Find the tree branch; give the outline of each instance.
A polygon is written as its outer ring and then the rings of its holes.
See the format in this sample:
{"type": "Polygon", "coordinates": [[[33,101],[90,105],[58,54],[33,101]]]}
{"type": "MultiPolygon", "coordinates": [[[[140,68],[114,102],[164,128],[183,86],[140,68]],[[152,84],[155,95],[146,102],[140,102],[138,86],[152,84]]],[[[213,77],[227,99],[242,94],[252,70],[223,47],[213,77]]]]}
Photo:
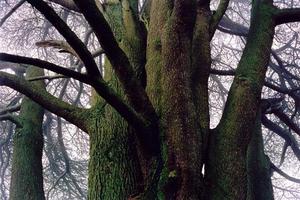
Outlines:
{"type": "Polygon", "coordinates": [[[0,111],[0,115],[1,115],[13,112],[19,111],[21,106],[18,104],[16,105],[10,106],[1,110],[0,111]]]}
{"type": "Polygon", "coordinates": [[[275,15],[275,21],[276,25],[278,25],[286,23],[296,22],[300,21],[300,8],[287,8],[285,9],[277,9],[277,11],[275,15]]]}
{"type": "MultiPolygon", "coordinates": [[[[64,106],[68,110],[73,110],[70,105],[58,99],[51,95],[47,92],[40,89],[35,86],[28,81],[19,78],[15,76],[4,72],[0,72],[0,85],[5,85],[10,87],[24,94],[52,112],[64,118],[68,121],[76,125],[83,130],[86,131],[80,124],[84,124],[76,119],[72,121],[72,116],[76,117],[74,114],[69,116],[68,112],[64,114],[64,106]],[[61,102],[62,104],[61,108],[54,108],[61,102]],[[53,103],[50,102],[53,100],[53,103]]],[[[89,84],[94,87],[105,100],[120,113],[121,116],[125,119],[134,127],[139,130],[143,130],[147,129],[149,122],[145,120],[140,116],[128,105],[103,81],[99,80],[94,80],[91,82],[87,81],[85,77],[83,82],[89,84]]],[[[54,64],[39,60],[41,63],[45,62],[45,69],[48,65],[53,66],[54,64]]],[[[21,57],[22,58],[32,60],[32,58],[21,57]]],[[[38,59],[33,59],[34,60],[38,59]]]]}
{"type": "MultiPolygon", "coordinates": [[[[137,128],[141,130],[146,127],[146,122],[128,105],[111,89],[103,79],[98,79],[94,80],[87,76],[74,71],[56,65],[42,60],[31,58],[13,55],[2,53],[0,53],[0,60],[3,60],[11,62],[19,62],[45,68],[50,70],[76,79],[90,85],[94,87],[97,92],[113,107],[119,112],[121,116],[125,118],[132,126],[137,128]]],[[[18,91],[15,87],[14,89],[18,91]]],[[[1,79],[1,74],[0,77],[1,79]]]]}
{"type": "MultiPolygon", "coordinates": [[[[80,58],[84,64],[87,70],[87,73],[92,77],[101,78],[101,75],[95,62],[92,55],[91,54],[85,45],[70,28],[57,14],[48,4],[43,1],[29,0],[27,0],[29,3],[42,13],[45,17],[58,31],[66,40],[74,50],[76,53],[80,58]]],[[[94,21],[98,21],[96,20],[94,19],[94,21]]]]}
{"type": "Polygon", "coordinates": [[[242,25],[235,22],[234,22],[226,16],[222,18],[218,25],[218,28],[216,28],[222,32],[231,34],[243,37],[247,37],[248,35],[249,29],[246,27],[242,25]]]}
{"type": "Polygon", "coordinates": [[[218,25],[226,11],[229,3],[229,0],[220,0],[218,7],[215,13],[213,14],[210,25],[210,38],[212,38],[218,26],[218,25]]]}
{"type": "Polygon", "coordinates": [[[4,17],[0,20],[0,27],[4,24],[7,19],[20,7],[23,5],[26,0],[22,0],[16,4],[4,17]]]}
{"type": "Polygon", "coordinates": [[[15,63],[21,63],[31,65],[49,70],[75,79],[83,82],[89,84],[89,78],[85,75],[75,71],[65,68],[49,62],[34,58],[25,57],[21,56],[13,55],[4,53],[0,53],[0,60],[15,63]]]}
{"type": "Polygon", "coordinates": [[[265,116],[263,116],[261,120],[262,120],[263,125],[267,128],[272,131],[279,136],[285,140],[286,144],[290,146],[295,155],[300,162],[300,151],[299,146],[296,140],[293,135],[292,135],[288,132],[282,128],[278,125],[274,123],[265,116]]]}
{"type": "Polygon", "coordinates": [[[270,165],[271,165],[270,167],[279,174],[288,180],[293,182],[296,183],[300,183],[300,179],[295,178],[290,176],[277,167],[271,162],[270,165]]]}
{"type": "Polygon", "coordinates": [[[210,69],[210,73],[212,74],[219,75],[230,76],[234,76],[235,74],[235,70],[222,70],[214,69],[210,69]]]}
{"type": "Polygon", "coordinates": [[[80,12],[80,11],[76,5],[73,0],[50,0],[48,1],[53,2],[59,5],[63,6],[63,7],[76,12],[80,12]]]}
{"type": "Polygon", "coordinates": [[[50,94],[44,89],[33,84],[23,79],[5,72],[0,72],[0,86],[7,86],[12,88],[25,95],[42,106],[46,109],[64,118],[68,121],[74,124],[80,128],[85,131],[87,130],[86,124],[82,122],[84,122],[85,115],[88,111],[86,109],[78,108],[58,99],[50,94]]]}
{"type": "Polygon", "coordinates": [[[45,48],[48,47],[52,47],[60,50],[58,51],[64,53],[69,53],[76,57],[79,57],[72,47],[70,47],[70,45],[64,41],[60,40],[45,40],[37,42],[36,41],[36,46],[45,48]]]}
{"type": "Polygon", "coordinates": [[[283,164],[285,159],[287,150],[289,146],[289,143],[288,145],[286,141],[283,146],[281,155],[280,160],[279,167],[283,164]]]}
{"type": "Polygon", "coordinates": [[[48,80],[50,81],[55,79],[64,78],[69,78],[69,77],[62,75],[58,75],[54,76],[38,76],[30,78],[26,78],[27,81],[33,81],[44,80],[48,80]]]}
{"type": "Polygon", "coordinates": [[[0,121],[4,121],[6,120],[10,121],[15,124],[16,124],[17,127],[22,127],[22,123],[20,119],[16,116],[10,113],[5,113],[7,114],[0,115],[0,121]]]}
{"type": "MultiPolygon", "coordinates": [[[[58,49],[60,53],[69,53],[74,56],[80,59],[80,58],[74,50],[69,44],[64,41],[60,40],[45,40],[36,43],[36,46],[45,48],[50,47],[52,47],[58,49]]],[[[92,54],[93,57],[97,57],[105,53],[103,49],[99,48],[94,52],[92,54]]]]}
{"type": "Polygon", "coordinates": [[[284,113],[283,113],[282,109],[278,108],[280,109],[275,109],[271,111],[283,122],[290,128],[298,135],[300,136],[300,129],[297,124],[296,124],[284,113]]]}
{"type": "Polygon", "coordinates": [[[153,107],[144,89],[140,83],[137,79],[130,63],[126,55],[119,46],[111,30],[109,25],[103,16],[94,0],[75,0],[76,5],[81,11],[93,29],[98,40],[106,54],[115,71],[118,78],[121,82],[127,96],[134,109],[146,119],[153,121],[157,121],[157,116],[153,107]]]}

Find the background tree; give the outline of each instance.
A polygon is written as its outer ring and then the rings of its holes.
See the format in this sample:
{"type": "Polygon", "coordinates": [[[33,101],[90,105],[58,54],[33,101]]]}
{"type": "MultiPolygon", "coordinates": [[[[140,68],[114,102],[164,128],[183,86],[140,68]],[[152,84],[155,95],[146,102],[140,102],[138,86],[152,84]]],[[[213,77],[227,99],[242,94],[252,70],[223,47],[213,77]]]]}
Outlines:
{"type": "MultiPolygon", "coordinates": [[[[13,155],[12,162],[12,173],[10,191],[10,199],[21,199],[23,198],[28,199],[32,198],[37,199],[45,199],[44,194],[43,186],[42,163],[43,138],[42,131],[42,125],[44,110],[39,105],[27,98],[23,98],[20,109],[20,115],[17,117],[9,113],[6,114],[9,119],[16,124],[16,131],[14,135],[13,155]]],[[[26,76],[29,77],[43,75],[43,70],[35,67],[29,67],[26,71],[26,76]]],[[[43,81],[38,81],[34,84],[39,84],[39,87],[44,87],[43,81]]]]}
{"type": "MultiPolygon", "coordinates": [[[[44,157],[43,161],[44,169],[44,180],[46,192],[46,199],[53,198],[53,197],[70,199],[74,198],[83,200],[86,196],[86,154],[84,149],[79,152],[83,155],[79,155],[74,158],[74,154],[70,155],[69,146],[71,141],[73,146],[80,149],[87,141],[79,131],[74,137],[72,130],[67,132],[65,127],[70,125],[59,119],[56,121],[57,117],[47,111],[43,127],[45,142],[44,157]],[[64,131],[64,139],[62,136],[64,131]],[[68,141],[66,146],[66,140],[68,141]]],[[[33,82],[38,82],[41,80],[46,80],[48,89],[55,92],[59,98],[63,98],[77,105],[82,103],[79,97],[84,96],[81,91],[72,100],[65,91],[70,85],[69,79],[55,80],[62,76],[53,75],[48,74],[46,75],[39,75],[35,74],[33,78],[27,77],[26,79],[33,82]],[[58,82],[61,86],[55,86],[58,82]]],[[[34,39],[42,41],[49,38],[48,32],[53,38],[55,34],[49,23],[43,20],[34,25],[31,20],[19,19],[24,26],[11,41],[16,42],[23,47],[22,40],[15,40],[21,37],[26,38],[28,43],[33,39],[25,37],[29,32],[36,35],[34,39]],[[39,28],[34,27],[36,24],[39,28]]],[[[20,173],[13,177],[14,182],[23,187],[11,187],[11,193],[21,194],[21,199],[26,196],[24,192],[18,192],[20,189],[28,187],[26,191],[30,193],[30,197],[35,198],[30,187],[35,188],[35,186],[41,183],[31,184],[25,184],[27,177],[29,183],[34,176],[27,173],[20,177],[20,173]]],[[[7,107],[0,112],[4,114],[1,119],[6,119],[9,112],[18,112],[20,109],[20,103],[21,95],[14,97],[9,95],[10,91],[3,90],[2,100],[10,102],[7,107]]],[[[1,153],[1,187],[2,191],[0,197],[0,199],[7,199],[8,191],[7,187],[11,184],[5,182],[9,179],[3,174],[10,174],[6,167],[9,166],[10,157],[1,153]]],[[[14,171],[25,170],[29,170],[31,166],[33,172],[39,172],[38,167],[29,164],[31,160],[24,157],[16,154],[16,158],[24,158],[23,163],[17,162],[18,166],[13,166],[14,171]]],[[[24,67],[1,62],[1,69],[12,69],[17,74],[22,74],[25,72],[24,67]]],[[[2,133],[3,138],[1,148],[10,155],[11,151],[7,149],[11,136],[10,131],[8,131],[9,134],[2,133]]],[[[38,49],[37,53],[47,59],[54,59],[63,61],[46,49],[38,49]]],[[[23,120],[30,122],[30,114],[34,113],[32,109],[31,111],[21,115],[23,120]]],[[[14,147],[14,149],[21,149],[23,154],[29,151],[23,151],[22,142],[16,142],[18,147],[14,147]]],[[[7,32],[12,31],[12,34],[16,34],[14,26],[5,27],[7,32]]],[[[66,10],[60,14],[65,21],[69,15],[66,10]]],[[[30,141],[29,139],[25,148],[30,148],[30,141]]],[[[37,195],[42,196],[41,191],[35,191],[37,195]]],[[[6,16],[10,16],[12,12],[6,11],[6,16]]],[[[41,156],[38,160],[32,160],[34,162],[41,162],[41,156]]],[[[10,195],[10,198],[20,198],[16,196],[10,195]]],[[[10,4],[6,4],[2,8],[6,8],[10,4]]],[[[25,6],[24,13],[29,10],[25,6]]],[[[38,130],[39,126],[34,126],[34,127],[38,130]]],[[[79,84],[80,89],[83,84],[79,84]]],[[[41,140],[36,140],[34,144],[41,140]]],[[[31,138],[30,134],[26,137],[31,138]]]]}
{"type": "MultiPolygon", "coordinates": [[[[297,157],[299,149],[294,134],[299,134],[298,126],[298,100],[297,55],[288,52],[297,52],[297,47],[292,48],[297,41],[294,36],[281,47],[277,44],[272,45],[274,36],[283,29],[274,29],[278,25],[299,20],[299,9],[290,4],[288,9],[280,3],[267,0],[252,1],[251,13],[249,3],[232,1],[228,9],[229,1],[220,1],[215,11],[211,12],[210,6],[214,8],[214,2],[204,1],[162,1],[148,2],[140,9],[137,1],[107,2],[77,1],[52,1],[76,12],[81,13],[91,28],[107,59],[104,66],[104,77],[101,73],[103,68],[95,63],[94,57],[95,53],[90,53],[89,46],[80,40],[70,28],[46,2],[27,1],[34,7],[55,27],[68,43],[55,41],[38,43],[38,45],[59,47],[79,59],[86,71],[67,68],[43,60],[1,53],[0,59],[9,62],[30,64],[50,70],[92,86],[99,97],[94,94],[92,107],[87,109],[68,104],[29,82],[18,78],[6,72],[0,72],[1,83],[23,93],[50,111],[64,118],[90,135],[89,189],[89,199],[124,199],[129,198],[152,199],[158,197],[162,199],[218,199],[226,197],[230,199],[273,199],[273,194],[270,178],[270,171],[274,170],[290,180],[296,181],[270,162],[264,153],[261,130],[261,123],[284,139],[285,143],[280,163],[284,162],[285,152],[289,145],[297,157]],[[224,109],[221,119],[216,128],[210,130],[210,120],[214,121],[215,112],[209,113],[209,93],[209,83],[218,85],[220,91],[217,92],[224,101],[224,109]],[[217,30],[237,36],[222,36],[226,40],[233,38],[234,42],[218,43],[217,30]],[[227,75],[234,76],[230,89],[228,79],[215,75],[227,75]],[[234,59],[226,59],[228,50],[234,59]],[[238,65],[224,71],[224,66],[238,65]],[[231,16],[235,17],[240,23],[231,20],[231,16]],[[235,14],[237,9],[245,11],[235,14]],[[283,61],[290,58],[294,61],[290,62],[283,61]],[[280,120],[280,125],[275,124],[276,120],[280,120]],[[265,114],[273,114],[268,119],[265,114]],[[210,73],[212,81],[208,82],[210,73]],[[270,89],[262,89],[265,85],[270,89]],[[248,14],[245,18],[241,13],[248,14]]],[[[214,105],[223,105],[213,102],[210,110],[215,111],[214,105]]]]}

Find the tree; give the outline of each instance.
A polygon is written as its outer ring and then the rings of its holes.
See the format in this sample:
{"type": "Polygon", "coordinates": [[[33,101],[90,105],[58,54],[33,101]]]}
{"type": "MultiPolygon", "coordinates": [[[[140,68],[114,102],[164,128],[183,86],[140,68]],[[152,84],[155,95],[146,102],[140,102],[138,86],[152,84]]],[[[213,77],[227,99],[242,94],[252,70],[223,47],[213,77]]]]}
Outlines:
{"type": "MultiPolygon", "coordinates": [[[[0,85],[8,86],[24,94],[45,108],[70,122],[89,134],[90,138],[89,187],[88,195],[89,199],[239,199],[273,199],[273,191],[271,183],[271,169],[279,171],[277,167],[271,163],[264,153],[262,138],[261,124],[280,135],[298,156],[299,149],[292,135],[287,133],[264,116],[268,113],[273,113],[296,133],[300,133],[299,129],[293,118],[283,112],[278,102],[283,102],[282,98],[262,100],[261,96],[264,85],[280,93],[288,95],[298,103],[298,85],[291,83],[291,88],[277,86],[265,80],[268,66],[272,66],[271,54],[282,68],[281,60],[271,49],[276,26],[300,20],[300,8],[279,8],[270,0],[252,0],[250,29],[231,22],[225,15],[229,1],[221,0],[215,12],[210,11],[210,1],[204,0],[194,1],[147,1],[142,9],[143,16],[139,16],[139,2],[129,0],[100,2],[91,0],[51,1],[82,14],[92,29],[105,55],[104,77],[88,48],[71,29],[45,1],[28,0],[58,31],[68,43],[52,41],[46,45],[59,47],[78,58],[85,68],[85,73],[64,67],[39,59],[0,53],[0,60],[9,62],[28,64],[43,68],[92,86],[94,90],[92,107],[88,109],[76,107],[57,98],[33,83],[5,72],[0,72],[0,85]],[[218,27],[224,30],[246,38],[246,44],[236,69],[229,71],[212,69],[211,41],[218,27]],[[210,122],[208,80],[211,73],[222,75],[235,75],[229,91],[222,117],[217,127],[211,130],[209,126],[210,122]]],[[[295,108],[297,114],[298,104],[295,108]]]]}
{"type": "MultiPolygon", "coordinates": [[[[17,127],[14,138],[12,168],[12,174],[10,192],[10,199],[45,199],[44,194],[43,186],[42,163],[43,138],[42,131],[42,124],[44,112],[44,109],[34,102],[27,98],[23,98],[20,110],[20,116],[7,115],[11,120],[15,122],[17,127]]],[[[26,74],[28,78],[43,75],[43,70],[35,67],[28,67],[26,74]]],[[[42,80],[33,83],[42,88],[45,87],[42,80]]]]}

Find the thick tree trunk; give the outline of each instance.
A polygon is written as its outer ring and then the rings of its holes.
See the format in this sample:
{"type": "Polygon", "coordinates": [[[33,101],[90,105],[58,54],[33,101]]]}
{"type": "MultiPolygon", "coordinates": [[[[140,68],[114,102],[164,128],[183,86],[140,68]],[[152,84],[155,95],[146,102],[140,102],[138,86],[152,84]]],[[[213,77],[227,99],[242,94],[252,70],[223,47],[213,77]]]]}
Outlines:
{"type": "Polygon", "coordinates": [[[200,133],[200,128],[196,112],[190,81],[192,74],[192,62],[191,58],[192,52],[192,43],[193,29],[196,15],[195,2],[180,2],[175,1],[173,12],[166,23],[164,32],[162,36],[162,54],[163,58],[162,79],[162,104],[163,108],[162,115],[162,126],[165,132],[168,151],[167,149],[168,159],[167,164],[168,170],[174,174],[172,184],[165,193],[167,199],[200,199],[202,191],[202,176],[201,172],[202,158],[202,139],[200,133]],[[189,13],[185,13],[184,10],[189,10],[189,13]]]}
{"type": "MultiPolygon", "coordinates": [[[[162,146],[162,152],[149,152],[150,147],[144,149],[141,139],[113,108],[106,104],[101,98],[97,98],[85,123],[90,137],[89,188],[88,198],[92,200],[101,199],[144,199],[151,200],[156,198],[169,200],[202,199],[214,200],[225,199],[243,200],[248,199],[273,199],[267,160],[264,155],[258,121],[260,97],[270,53],[274,31],[273,8],[271,0],[253,0],[251,25],[248,40],[242,57],[237,69],[235,78],[230,90],[222,119],[217,128],[209,136],[208,80],[211,62],[210,48],[211,30],[211,14],[208,1],[166,0],[159,0],[152,4],[147,44],[147,61],[146,65],[147,77],[144,70],[146,47],[143,27],[139,24],[137,4],[136,0],[108,1],[103,12],[107,19],[120,46],[127,56],[141,85],[145,86],[147,81],[147,93],[159,117],[159,129],[162,140],[160,144],[153,143],[153,146],[162,146]],[[163,154],[164,164],[162,174],[159,170],[155,171],[156,157],[159,153],[163,154]],[[153,172],[159,172],[160,177],[156,179],[152,177],[153,172]],[[205,179],[203,178],[202,169],[205,163],[205,179]],[[254,172],[258,172],[263,179],[257,176],[254,172]],[[265,196],[260,196],[262,191],[266,192],[265,196]]],[[[105,69],[105,78],[113,89],[133,107],[137,113],[142,113],[149,120],[143,110],[143,105],[135,106],[136,100],[131,97],[138,97],[133,95],[125,95],[113,71],[105,69]]]]}
{"type": "MultiPolygon", "coordinates": [[[[21,122],[22,127],[17,127],[13,139],[13,149],[12,172],[10,190],[10,200],[41,200],[45,199],[43,187],[42,162],[43,141],[42,126],[44,109],[40,106],[26,97],[22,101],[19,119],[21,122]]],[[[26,71],[26,77],[32,77],[41,76],[44,74],[42,69],[30,67],[26,71]]],[[[45,87],[43,81],[34,82],[41,87],[45,87]]]]}
{"type": "Polygon", "coordinates": [[[255,129],[255,121],[259,111],[259,107],[261,92],[264,82],[265,74],[269,60],[275,24],[272,18],[274,8],[271,1],[267,0],[253,2],[251,24],[246,46],[236,72],[235,78],[230,90],[222,118],[220,123],[211,136],[209,159],[206,168],[206,177],[207,199],[221,199],[225,198],[230,199],[242,200],[247,198],[247,149],[253,133],[255,129]]]}
{"type": "Polygon", "coordinates": [[[140,168],[135,148],[134,140],[131,140],[132,136],[127,124],[116,111],[106,104],[99,104],[94,109],[93,116],[88,119],[91,121],[89,130],[90,138],[90,159],[89,164],[88,199],[93,200],[99,199],[104,200],[118,199],[123,200],[136,195],[141,192],[143,186],[142,184],[140,168]]]}
{"type": "MultiPolygon", "coordinates": [[[[274,30],[274,24],[272,20],[272,6],[266,1],[254,4],[252,19],[256,22],[251,25],[248,42],[229,96],[221,123],[211,136],[208,160],[206,167],[206,190],[204,190],[204,183],[201,171],[207,155],[207,146],[209,121],[207,84],[211,62],[210,53],[210,24],[211,13],[207,4],[200,4],[196,6],[195,2],[177,1],[173,2],[161,0],[152,5],[147,47],[147,92],[160,118],[160,128],[162,140],[162,151],[164,162],[164,168],[161,174],[156,196],[161,199],[246,199],[254,195],[248,188],[252,187],[253,181],[247,182],[247,149],[255,126],[254,122],[256,118],[259,106],[259,101],[267,64],[268,63],[274,30]],[[249,109],[243,110],[246,104],[249,109]],[[182,12],[187,9],[189,13],[182,12]]],[[[100,110],[100,103],[95,110],[98,114],[92,119],[96,123],[92,125],[95,129],[90,131],[91,136],[90,187],[90,199],[105,198],[117,198],[113,192],[109,189],[99,192],[99,188],[112,188],[108,186],[116,181],[115,176],[120,174],[122,170],[128,174],[117,180],[122,186],[130,180],[135,181],[134,187],[121,190],[114,188],[123,198],[141,189],[139,184],[142,179],[138,174],[129,173],[141,166],[143,172],[144,184],[147,185],[145,166],[143,162],[143,154],[139,156],[139,164],[134,161],[136,154],[134,149],[130,147],[131,143],[129,130],[118,126],[124,123],[110,107],[100,110]],[[101,152],[109,152],[113,154],[119,149],[123,149],[123,153],[117,152],[123,156],[117,158],[111,166],[109,173],[103,173],[104,167],[110,162],[107,155],[101,152]],[[114,133],[110,130],[121,130],[122,135],[114,133]],[[101,184],[105,178],[109,184],[101,184]],[[97,118],[103,114],[103,119],[97,118]],[[113,141],[119,141],[117,146],[113,141]],[[106,126],[110,121],[112,125],[106,126]],[[127,163],[127,167],[121,163],[127,163]],[[113,149],[109,147],[116,145],[113,149]]],[[[136,47],[131,44],[142,44],[132,36],[138,34],[128,27],[123,30],[116,29],[133,20],[126,15],[127,22],[111,21],[114,32],[123,49],[129,57],[139,77],[142,71],[143,60],[135,58],[140,47],[136,47]]],[[[122,11],[118,4],[111,8],[114,16],[118,15],[117,11],[122,11]]],[[[115,80],[112,85],[119,83],[115,80]]],[[[157,198],[153,197],[145,199],[153,199],[157,198]]],[[[259,162],[258,166],[264,164],[259,162]]]]}
{"type": "MultiPolygon", "coordinates": [[[[108,105],[100,98],[96,97],[96,104],[94,107],[94,113],[91,119],[90,144],[89,183],[89,199],[126,199],[139,197],[146,198],[153,195],[151,191],[144,192],[150,187],[152,179],[152,169],[153,162],[152,158],[143,154],[143,150],[138,142],[135,131],[127,123],[113,108],[108,105]]],[[[138,18],[137,12],[137,0],[119,2],[109,1],[103,13],[111,27],[114,34],[120,46],[127,55],[137,77],[144,87],[146,83],[145,70],[146,45],[145,38],[145,30],[138,18]]],[[[119,82],[106,59],[105,68],[105,79],[116,92],[127,100],[119,82]]]]}

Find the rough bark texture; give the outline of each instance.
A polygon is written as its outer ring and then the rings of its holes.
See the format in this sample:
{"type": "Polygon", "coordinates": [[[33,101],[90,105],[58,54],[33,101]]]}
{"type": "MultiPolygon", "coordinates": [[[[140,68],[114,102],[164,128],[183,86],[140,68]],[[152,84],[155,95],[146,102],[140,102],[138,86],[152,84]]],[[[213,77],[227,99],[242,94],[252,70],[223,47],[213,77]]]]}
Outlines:
{"type": "Polygon", "coordinates": [[[206,4],[197,6],[197,13],[193,36],[192,59],[192,68],[191,87],[193,96],[193,100],[195,105],[198,122],[200,126],[200,130],[202,141],[202,156],[204,160],[202,161],[204,164],[207,151],[210,118],[209,120],[209,104],[208,83],[209,73],[211,65],[211,60],[210,37],[209,32],[211,16],[211,12],[207,3],[206,4]]]}
{"type": "MultiPolygon", "coordinates": [[[[22,101],[19,119],[21,121],[22,127],[17,127],[13,139],[13,150],[12,171],[10,191],[10,200],[41,200],[45,199],[43,187],[42,162],[43,139],[42,128],[44,109],[36,103],[25,97],[22,101]]],[[[27,77],[43,76],[43,70],[33,67],[29,67],[26,72],[27,77]]],[[[34,83],[41,87],[45,87],[43,81],[38,81],[34,83]]]]}
{"type": "MultiPolygon", "coordinates": [[[[100,97],[96,97],[93,106],[83,124],[90,136],[89,189],[88,199],[92,200],[101,199],[161,199],[170,200],[201,199],[214,200],[225,199],[244,200],[273,198],[270,178],[268,173],[269,165],[263,151],[259,117],[260,97],[271,49],[275,25],[273,18],[274,8],[271,0],[253,0],[251,24],[245,48],[229,93],[221,121],[217,128],[209,133],[208,82],[211,60],[210,41],[220,17],[211,13],[208,0],[158,0],[151,4],[150,17],[144,17],[146,26],[142,25],[137,13],[137,0],[107,1],[102,8],[103,17],[100,12],[88,13],[89,9],[96,11],[95,2],[76,0],[76,2],[93,28],[115,70],[114,72],[106,62],[104,78],[122,99],[149,124],[142,124],[148,132],[141,133],[131,128],[132,122],[126,118],[130,125],[117,112],[100,97]],[[162,173],[160,169],[160,154],[162,154],[163,164],[162,173]],[[98,17],[103,27],[91,20],[98,17]],[[116,40],[107,41],[113,32],[116,40]],[[161,140],[151,137],[159,132],[161,140]],[[104,17],[110,26],[112,33],[107,29],[104,17]],[[120,59],[114,59],[114,53],[118,54],[120,59]],[[203,178],[202,169],[205,164],[205,173],[203,178]],[[146,87],[146,93],[140,86],[146,87]],[[146,42],[146,28],[148,33],[146,42]]],[[[220,15],[224,14],[228,1],[222,1],[220,15]]]]}
{"type": "Polygon", "coordinates": [[[207,177],[207,199],[222,199],[222,198],[243,200],[247,198],[247,175],[246,164],[247,150],[255,125],[255,121],[259,108],[259,104],[261,92],[269,59],[275,24],[272,19],[273,7],[271,1],[254,1],[252,11],[252,15],[251,24],[246,46],[240,62],[237,69],[235,78],[230,90],[224,112],[220,123],[211,137],[209,160],[206,169],[207,177]]]}
{"type": "Polygon", "coordinates": [[[133,138],[130,134],[128,125],[120,115],[107,104],[97,104],[93,111],[93,116],[90,117],[91,124],[89,132],[90,136],[90,150],[89,173],[89,179],[88,184],[89,190],[88,199],[92,200],[99,199],[103,200],[118,199],[122,200],[134,196],[140,192],[142,187],[141,182],[141,174],[135,147],[134,141],[128,138],[133,138]]]}
{"type": "MultiPolygon", "coordinates": [[[[97,199],[120,199],[120,200],[132,198],[140,194],[144,189],[142,172],[137,153],[135,135],[134,131],[128,124],[111,106],[104,102],[102,98],[98,96],[93,96],[96,100],[93,109],[93,115],[90,119],[91,123],[89,132],[90,136],[90,151],[89,174],[89,191],[88,198],[92,200],[97,199]]],[[[114,34],[120,46],[127,55],[141,83],[145,85],[145,74],[144,70],[145,56],[145,52],[142,34],[140,31],[141,28],[135,15],[136,7],[136,1],[123,1],[122,5],[118,2],[108,1],[104,14],[113,31],[114,34]]],[[[105,79],[110,85],[121,97],[125,97],[122,87],[110,65],[106,59],[105,70],[105,79]]]]}
{"type": "Polygon", "coordinates": [[[192,62],[191,58],[192,52],[192,40],[194,24],[196,15],[196,3],[192,1],[190,2],[182,1],[184,2],[175,1],[172,13],[166,23],[164,32],[162,38],[162,54],[163,58],[162,79],[162,104],[163,108],[162,117],[163,122],[161,126],[165,129],[168,151],[168,170],[174,174],[171,186],[166,185],[167,189],[166,193],[166,199],[199,199],[202,191],[202,183],[201,166],[202,156],[201,152],[202,144],[196,113],[195,105],[193,99],[192,91],[190,85],[190,81],[192,74],[192,62]]]}

